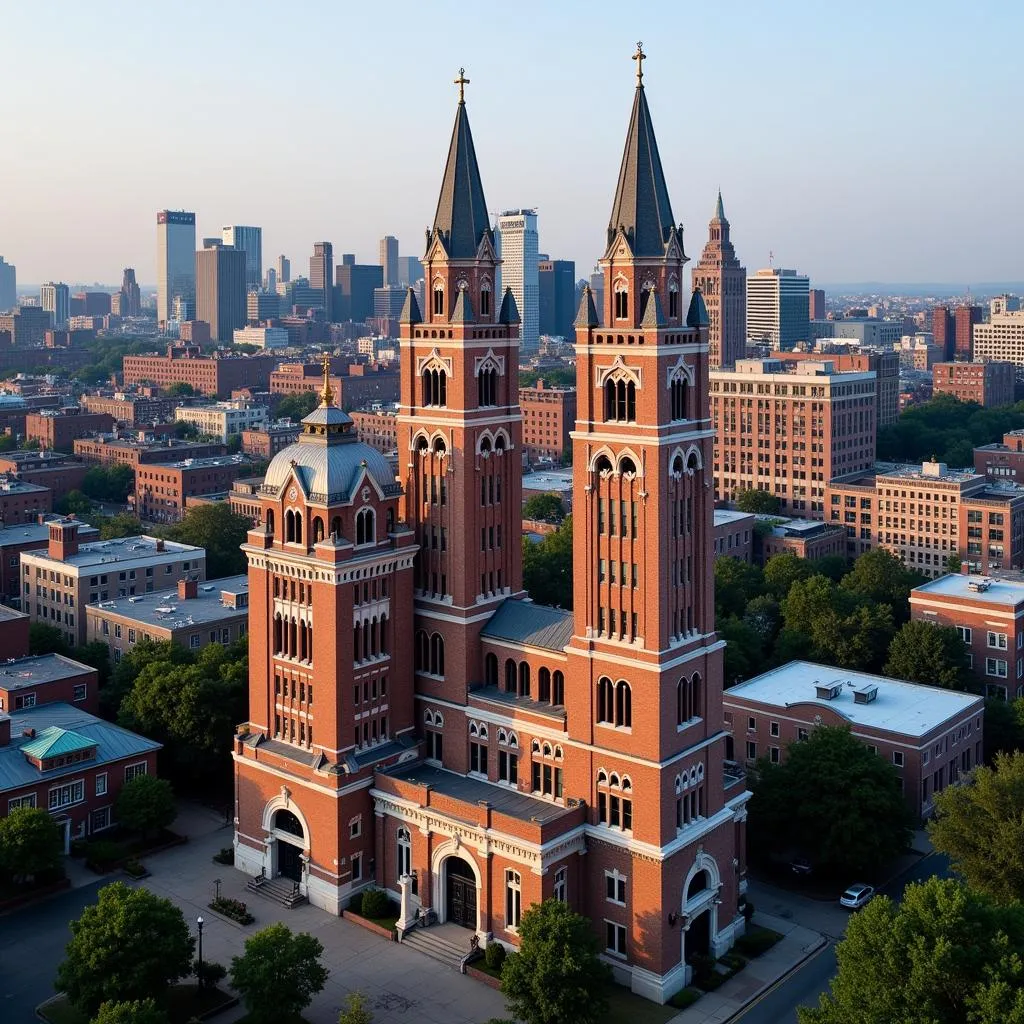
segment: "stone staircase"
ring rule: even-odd
[[[307,902],[306,896],[300,893],[297,883],[285,878],[269,879],[259,875],[250,879],[247,883],[247,889],[271,900],[289,909]]]
[[[461,970],[461,960],[471,951],[470,942],[473,932],[455,925],[447,924],[425,928],[415,927],[404,933],[402,943],[416,950],[436,961],[457,971]]]

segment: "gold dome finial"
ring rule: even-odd
[[[333,404],[334,396],[329,380],[330,368],[330,358],[328,354],[324,352],[323,359],[323,387],[320,393],[321,402],[325,406],[330,406]]]

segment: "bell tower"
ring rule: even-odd
[[[466,73],[461,68],[457,80],[459,100],[433,226],[427,233],[424,266],[426,309],[421,311],[411,288],[401,316],[402,393],[398,419],[400,476],[404,486],[405,518],[413,527],[420,547],[415,576],[415,635],[417,678],[428,693],[464,703],[467,686],[480,676],[479,631],[501,600],[521,593],[521,416],[518,403],[519,315],[510,289],[501,297],[494,292],[498,262],[465,102]]]

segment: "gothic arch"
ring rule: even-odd
[[[703,459],[699,448],[695,445],[691,445],[687,448],[685,456],[686,470],[690,474],[696,471],[703,470]]]
[[[626,447],[617,454],[615,462],[615,471],[617,475],[621,475],[623,471],[622,466],[625,459],[630,459],[635,467],[635,476],[639,478],[643,477],[643,473],[642,462],[638,455],[630,448]]]
[[[274,833],[273,821],[277,811],[285,810],[295,815],[304,830],[304,848],[308,851],[311,835],[311,831],[308,821],[296,803],[291,800],[291,796],[286,787],[282,787],[283,792],[273,797],[265,804],[262,819],[262,828],[269,834]]]
[[[600,388],[610,379],[617,381],[622,379],[633,382],[639,390],[642,383],[642,368],[627,365],[619,353],[609,366],[598,368],[596,386]]]
[[[616,455],[607,446],[603,446],[593,453],[588,466],[588,472],[593,473],[598,471],[598,461],[603,457],[608,463],[610,469],[614,467]]]
[[[687,363],[681,355],[676,362],[677,363],[666,369],[666,385],[669,386],[674,380],[684,380],[689,386],[696,386],[694,367]]]
[[[708,885],[706,889],[702,890],[701,897],[693,902],[703,905],[710,901],[710,897],[703,895],[708,892],[712,896],[717,895],[718,888],[721,883],[721,875],[715,859],[709,854],[700,849],[683,883],[681,894],[681,908],[683,912],[687,912],[687,903],[686,894],[694,878],[702,871],[706,872],[708,877]]]

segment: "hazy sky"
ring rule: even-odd
[[[19,281],[119,281],[121,267],[134,264],[143,283],[155,280],[155,212],[166,207],[195,210],[200,238],[231,222],[263,226],[264,268],[282,251],[303,274],[315,240],[376,263],[379,236],[397,234],[403,254],[422,255],[424,229],[433,215],[456,103],[455,73],[466,66],[468,107],[489,208],[538,207],[541,249],[587,273],[601,250],[632,100],[635,41],[645,41],[647,91],[677,221],[684,222],[687,254],[698,258],[719,183],[738,252],[749,270],[766,265],[768,254],[822,282],[861,280],[974,282],[1023,278],[1024,81],[1019,60],[1024,4],[927,0],[668,2],[536,2],[494,3],[217,0],[157,2],[5,0],[0,108],[0,254],[17,265]]]

